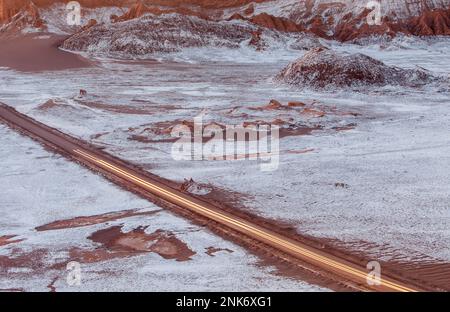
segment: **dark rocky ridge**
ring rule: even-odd
[[[105,25],[96,25],[86,29],[72,36],[65,41],[62,47],[69,50],[111,54],[134,56],[142,56],[153,53],[162,52],[175,52],[180,51],[184,48],[201,47],[215,47],[238,48],[240,43],[245,40],[251,40],[255,27],[232,22],[212,22],[195,17],[176,14],[158,16],[148,15],[132,20]]]

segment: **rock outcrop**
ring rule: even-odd
[[[277,75],[276,80],[291,85],[299,87],[324,88],[371,86],[399,85],[404,86],[419,86],[430,82],[436,79],[426,72],[418,69],[403,69],[389,66],[368,56],[361,54],[340,54],[325,48],[319,48],[310,51],[301,58],[292,63],[285,68]]]
[[[148,13],[153,13],[150,8],[145,5],[142,1],[138,1],[138,2],[131,6],[129,10],[116,21],[123,21],[138,18]]]
[[[265,13],[261,13],[250,18],[249,21],[259,26],[279,31],[288,32],[300,32],[306,30],[301,26],[288,19],[280,17],[276,17],[272,15]]]
[[[40,17],[39,10],[36,5],[32,1],[28,1],[26,5],[16,14],[11,17],[8,22],[0,28],[0,32],[4,32],[19,31],[23,30],[27,28],[32,28],[38,30],[45,30],[46,26],[45,21]]]
[[[135,19],[147,14],[151,14],[159,16],[166,14],[175,14],[173,13],[180,14],[190,16],[195,16],[209,21],[209,16],[197,10],[192,10],[188,8],[184,7],[167,8],[167,7],[162,8],[160,7],[148,5],[143,2],[145,1],[140,0],[131,6],[128,11],[121,16],[112,18],[113,22],[121,22],[130,20]]]
[[[239,48],[241,43],[246,40],[250,41],[257,28],[250,25],[232,22],[221,22],[209,21],[195,17],[178,14],[171,14],[158,16],[154,15],[145,15],[139,18],[107,25],[99,24],[77,33],[66,40],[63,44],[63,48],[70,50],[91,52],[97,54],[106,54],[114,56],[130,58],[137,57],[142,57],[148,54],[158,53],[177,52],[185,48],[202,47],[212,47]]]
[[[450,35],[450,8],[446,10],[445,9],[424,12],[418,17],[411,18],[408,24],[408,28],[413,35],[427,36],[438,35]]]
[[[450,0],[377,0],[380,4],[379,8],[373,7],[368,7],[368,1],[352,0],[342,0],[338,1],[328,0],[314,0],[292,1],[286,0],[279,4],[275,0],[271,9],[268,5],[256,4],[254,16],[246,16],[247,19],[251,19],[265,10],[275,18],[284,18],[299,26],[301,32],[306,30],[324,38],[335,39],[342,41],[348,41],[361,38],[380,35],[393,37],[400,33],[410,35],[421,36],[450,35]],[[379,20],[372,22],[370,16],[379,15]]]
[[[301,32],[306,30],[302,26],[297,24],[286,18],[281,17],[277,17],[266,13],[262,13],[250,17],[246,17],[238,13],[236,13],[227,19],[230,20],[242,20],[250,22],[258,26],[273,30],[285,32]]]
[[[0,23],[8,21],[10,19],[15,15],[27,4],[27,0],[0,0]]]
[[[350,20],[341,22],[336,27],[333,38],[343,41],[347,41],[377,35],[386,35],[392,37],[401,34],[419,36],[425,36],[450,35],[450,9],[437,9],[424,11],[420,15],[405,19],[400,19],[394,20],[388,17],[384,17],[380,25],[370,25],[365,22],[369,11],[365,11],[360,15]]]

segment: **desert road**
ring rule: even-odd
[[[401,292],[413,292],[422,290],[406,282],[382,274],[380,279],[373,285],[367,284],[368,272],[366,268],[342,258],[329,254],[324,250],[312,247],[283,235],[219,208],[165,184],[153,178],[133,165],[112,156],[94,146],[49,127],[30,118],[20,113],[8,106],[0,103],[0,120],[14,129],[37,140],[42,144],[67,157],[82,164],[91,169],[106,175],[113,176],[122,183],[116,183],[123,187],[124,183],[134,188],[138,188],[145,193],[164,200],[190,213],[215,222],[242,235],[250,238],[289,256],[311,265],[340,278],[344,281],[349,281],[360,289],[372,291]]]

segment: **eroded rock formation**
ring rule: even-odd
[[[22,30],[28,27],[35,29],[45,30],[46,26],[45,21],[40,17],[39,10],[33,2],[29,1],[19,11],[9,18],[8,23],[0,28],[0,32],[11,31],[17,31]]]
[[[181,15],[194,16],[207,20],[221,21],[228,20],[244,20],[260,27],[283,32],[310,32],[320,37],[345,41],[377,35],[387,35],[392,37],[400,33],[410,35],[421,36],[450,35],[450,0],[412,0],[408,1],[392,0],[380,0],[379,19],[380,23],[369,23],[367,18],[375,13],[376,8],[368,7],[366,1],[352,0],[286,0],[280,1],[258,0],[134,0],[78,0],[83,7],[117,6],[129,8],[127,12],[121,16],[114,16],[113,20],[117,22],[139,18],[146,14],[163,15],[176,13]],[[10,20],[29,1],[23,0],[0,0],[0,21]],[[46,7],[56,2],[48,0],[33,0],[37,7]],[[55,1],[63,3],[68,1]]]
[[[180,51],[184,48],[203,47],[215,47],[238,48],[241,42],[251,39],[256,28],[249,25],[241,25],[230,22],[214,22],[191,16],[176,14],[158,16],[150,15],[127,21],[114,23],[110,25],[97,25],[75,34],[64,42],[63,47],[70,50],[110,54],[118,56],[133,57],[144,56],[151,53]]]
[[[326,88],[345,87],[370,86],[400,85],[405,86],[419,86],[433,81],[435,78],[423,70],[417,69],[403,69],[396,67],[389,66],[364,54],[341,54],[325,48],[318,48],[312,50],[299,59],[290,64],[277,75],[276,80],[298,87]]]

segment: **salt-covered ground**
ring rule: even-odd
[[[62,157],[45,150],[37,143],[12,131],[4,125],[0,125],[0,151],[1,165],[0,214],[0,290],[48,291],[53,289],[57,291],[250,291],[257,289],[271,291],[318,291],[324,289],[296,280],[279,276],[274,268],[258,265],[258,259],[241,248],[205,230],[169,213],[142,199],[113,185],[102,178]],[[74,260],[74,251],[83,251],[91,256],[99,254],[102,246],[88,239],[91,234],[114,226],[123,226],[123,231],[128,232],[139,227],[146,227],[145,232],[149,234],[158,230],[170,232],[194,254],[187,260],[166,259],[155,252],[130,254],[112,259],[93,260],[87,257],[81,264],[81,285],[68,284],[67,279],[74,271],[65,267],[67,263]],[[37,232],[36,228],[56,221],[128,210],[133,209],[149,213],[96,224]],[[209,247],[224,249],[207,254]],[[14,236],[6,240],[4,236]]]
[[[105,147],[111,153],[146,166],[153,173],[178,181],[189,178],[227,190],[243,193],[241,205],[256,214],[290,223],[300,232],[318,237],[338,239],[345,247],[355,251],[362,251],[376,259],[417,260],[450,261],[450,211],[448,207],[450,168],[450,141],[448,131],[450,94],[448,85],[433,85],[418,89],[385,87],[354,92],[350,90],[318,91],[293,89],[274,83],[272,79],[287,63],[301,56],[303,52],[288,50],[272,50],[261,53],[245,49],[232,51],[192,49],[173,56],[173,60],[128,62],[98,59],[95,67],[57,72],[21,73],[6,69],[0,71],[0,83],[9,87],[0,91],[0,100],[45,123]],[[320,125],[324,128],[305,136],[286,136],[280,143],[281,157],[278,171],[262,172],[255,161],[174,161],[170,153],[172,144],[134,139],[143,136],[150,140],[158,137],[148,129],[160,122],[190,120],[202,112],[206,120],[226,124],[239,124],[246,121],[284,119],[308,126]],[[395,66],[410,68],[418,65],[437,75],[448,75],[450,44],[448,38],[429,42],[424,41],[400,42],[401,47],[392,45],[387,48],[371,45],[363,47],[345,44],[325,43],[338,51],[362,52]],[[302,101],[324,110],[337,111],[318,118],[301,116],[297,111],[249,110],[266,105],[272,98],[285,103],[289,101]],[[79,88],[88,90],[88,97],[77,98]],[[351,124],[357,127],[346,131],[332,130]],[[51,105],[40,106],[50,99],[54,100]]]

